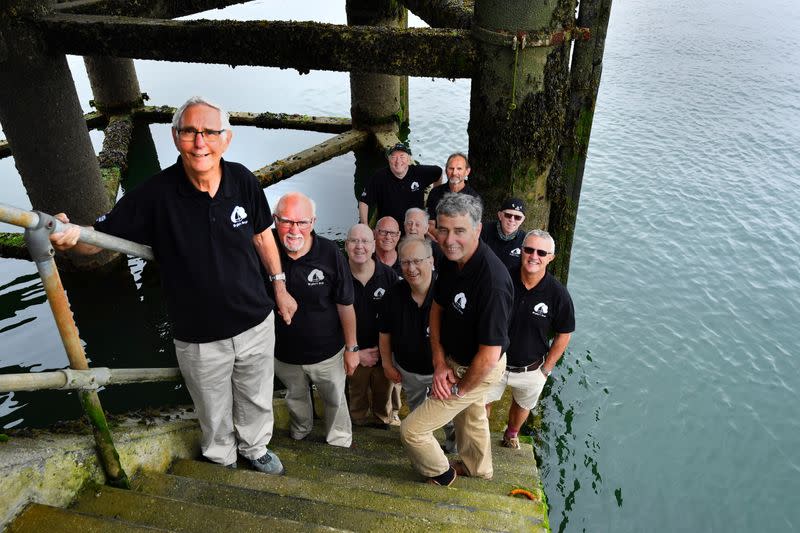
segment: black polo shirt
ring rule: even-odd
[[[567,289],[553,276],[548,271],[538,284],[529,290],[522,284],[519,266],[511,272],[514,288],[514,303],[509,332],[510,345],[507,351],[507,364],[511,366],[526,366],[543,361],[550,347],[549,336],[556,333],[572,333],[575,329],[574,306]]]
[[[377,207],[378,219],[387,216],[392,216],[402,228],[406,210],[412,207],[424,208],[424,192],[431,184],[441,179],[442,171],[441,167],[430,165],[410,165],[406,174],[402,179],[396,178],[387,166],[379,170],[368,180],[359,200],[369,205]]]
[[[180,157],[177,163],[165,169],[122,197],[111,212],[98,218],[94,226],[97,230],[151,246],[160,267],[162,286],[173,325],[174,338],[185,342],[204,343],[232,337],[262,322],[273,309],[274,302],[268,295],[263,283],[260,260],[253,243],[253,236],[267,229],[272,223],[270,209],[262,189],[257,180],[248,169],[237,163],[221,161],[222,180],[214,198],[196,189],[187,178]]]
[[[379,261],[375,261],[375,272],[365,286],[352,275],[352,280],[354,291],[354,305],[357,322],[357,343],[362,348],[369,348],[378,346],[378,314],[381,300],[389,289],[398,281],[399,277],[392,268]]]
[[[431,219],[435,221],[436,217],[436,207],[446,193],[451,192],[448,183],[434,187],[429,194],[426,203],[426,209]],[[457,194],[466,194],[482,200],[478,192],[468,184],[466,182],[464,188]]]
[[[520,265],[521,255],[521,249],[524,241],[525,233],[522,229],[517,231],[513,239],[506,241],[500,238],[498,233],[500,221],[495,221],[497,222],[484,224],[481,234],[481,238],[492,250],[505,265],[510,270]]]
[[[403,280],[395,284],[384,297],[379,318],[380,333],[391,334],[391,348],[396,362],[405,371],[426,376],[433,374],[433,368],[430,341],[429,316],[432,303],[436,276],[434,271],[431,286],[421,308],[411,297],[411,289],[407,281]]]
[[[276,333],[275,358],[287,364],[315,364],[336,355],[344,346],[344,336],[336,304],[349,305],[354,303],[352,278],[346,258],[334,242],[318,235],[312,231],[312,246],[306,254],[296,260],[289,257],[279,241],[277,231],[273,229],[280,253],[285,274],[287,290],[297,300],[298,306],[289,326],[280,318],[276,319]]]
[[[435,301],[443,308],[440,339],[446,353],[461,365],[469,365],[476,354],[480,345],[501,346],[504,351],[508,344],[508,328],[513,298],[513,287],[509,272],[485,244],[480,242],[474,254],[460,271],[455,262],[445,259],[440,264],[439,275],[434,294]]]

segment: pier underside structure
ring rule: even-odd
[[[229,0],[195,0],[186,2],[102,0],[7,0],[0,5],[0,66],[4,74],[0,90],[0,119],[8,140],[0,140],[0,157],[13,156],[34,209],[50,212],[67,211],[77,223],[87,224],[109,209],[116,197],[121,176],[127,175],[131,138],[148,138],[147,123],[169,122],[171,108],[145,106],[132,59],[290,68],[302,73],[312,70],[347,71],[351,76],[351,117],[321,117],[273,112],[248,113],[245,109],[233,114],[232,124],[266,128],[289,128],[332,133],[331,139],[253,170],[265,187],[365,144],[383,148],[398,141],[399,127],[408,121],[408,75],[472,79],[469,132],[472,182],[486,200],[488,220],[505,196],[523,197],[530,208],[525,227],[548,229],[556,239],[558,252],[553,271],[565,282],[600,71],[611,0],[583,0],[576,20],[577,0],[476,0],[470,3],[457,0],[346,0],[348,25],[279,21],[181,20],[175,18],[244,2]],[[83,116],[66,63],[66,54],[83,55],[93,92],[96,112]],[[0,236],[0,254],[7,257],[26,257],[19,238],[7,234]],[[86,129],[103,128],[105,137],[101,153],[96,157]],[[83,264],[71,257],[71,266],[89,269],[114,258],[110,253]],[[432,27],[407,28],[408,8]],[[58,139],[42,154],[40,138]],[[194,45],[212,40],[214,48]]]

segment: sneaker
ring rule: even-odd
[[[456,469],[452,466],[445,472],[437,476],[429,478],[426,482],[429,484],[441,486],[450,486],[455,480],[458,476]]]
[[[253,468],[263,473],[273,475],[284,475],[285,470],[280,460],[273,452],[266,450],[266,453],[261,457],[251,461]]]
[[[507,435],[504,435],[501,445],[502,446],[507,448],[518,449],[520,448],[520,444],[519,439],[516,435],[512,437]]]
[[[445,442],[441,444],[441,447],[443,451],[447,454],[456,454],[458,450],[457,451],[457,446],[455,442],[453,441],[445,440]]]
[[[228,469],[237,469],[237,462],[233,462],[233,463],[227,465],[223,465]]]
[[[390,426],[400,426],[401,422],[401,421],[398,414],[397,413],[393,413],[388,424]]]

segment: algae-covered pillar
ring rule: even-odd
[[[556,156],[564,122],[564,96],[567,87],[569,41],[563,30],[574,25],[575,0],[475,0],[472,33],[478,46],[480,66],[472,79],[469,128],[469,151],[472,167],[472,179],[485,201],[487,218],[493,217],[504,197],[511,195],[522,197],[528,203],[526,227],[547,228],[549,212],[548,181]]]
[[[601,76],[605,41],[610,15],[612,0],[581,0],[577,23],[579,27],[589,28],[591,36],[589,40],[575,41],[570,71],[570,86],[563,142],[559,153],[560,171],[559,190],[552,197],[549,230],[555,239],[557,254],[551,266],[551,272],[563,282],[567,282],[574,232],[594,113]]]
[[[369,130],[375,132],[398,132],[401,124],[408,122],[408,77],[370,73],[350,72],[351,100],[351,115],[354,128]],[[407,10],[398,2],[391,0],[346,0],[347,21],[349,25],[380,26],[394,28],[406,28],[408,19]]]
[[[94,104],[97,109],[107,115],[117,112],[127,112],[132,108],[141,106],[143,102],[138,80],[134,65],[133,60],[124,58],[117,58],[102,56],[85,56],[84,61],[94,98]]]
[[[110,208],[110,201],[101,180],[100,168],[92,145],[65,55],[49,51],[42,35],[26,19],[47,11],[54,2],[47,0],[8,0],[0,3],[0,34],[2,38],[0,49],[0,71],[3,75],[0,85],[0,121],[13,152],[14,160],[34,209],[50,213],[66,211],[74,223],[89,224]],[[91,257],[91,265],[108,262],[110,255],[106,253]],[[88,264],[75,258],[74,262],[83,266]]]

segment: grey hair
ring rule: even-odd
[[[312,215],[311,213],[312,218],[316,218],[316,205],[314,200],[302,193],[296,191],[292,191],[287,193],[280,197],[273,212],[277,215],[281,215],[284,205],[289,198],[296,198],[305,200],[309,202],[311,207]]]
[[[483,211],[483,207],[480,200],[470,195],[455,193],[445,193],[442,199],[437,206],[436,211],[437,217],[440,215],[451,217],[466,215],[470,218],[474,228],[477,228],[481,221]]]
[[[227,132],[231,129],[228,112],[222,108],[222,107],[202,96],[192,96],[177,109],[173,115],[172,122],[172,128],[177,131],[181,125],[180,123],[183,115],[187,108],[194,105],[204,105],[215,109],[219,112],[220,118],[221,128]]]
[[[358,223],[354,225],[348,230],[346,237],[347,239],[351,238],[352,232],[358,228],[363,228],[371,235],[373,234],[373,230],[367,225],[362,223]],[[374,243],[374,239],[372,242]]]
[[[553,238],[547,231],[539,229],[534,229],[527,232],[523,240],[523,244],[528,238],[528,237],[532,236],[544,239],[549,242],[550,246],[550,253],[555,253],[555,243]]]
[[[411,207],[413,208],[409,208],[405,213],[405,214],[404,222],[409,220],[409,214],[420,213],[424,216],[426,223],[430,221],[430,216],[427,211],[424,210],[416,207]]]
[[[467,170],[471,168],[471,166],[467,155],[461,152],[456,152],[454,153],[453,153],[447,158],[446,163],[446,167],[448,166],[452,159],[456,157],[460,157],[464,159],[466,166]],[[465,177],[466,181],[467,177]]]
[[[415,236],[411,236],[407,235],[402,238],[399,242],[397,246],[397,251],[399,255],[404,248],[413,243],[418,243],[422,244],[424,249],[424,253],[428,256],[432,256],[432,247],[431,243],[429,239],[421,238]]]

